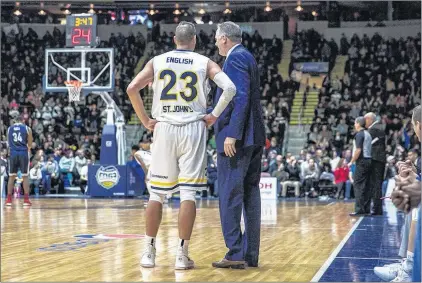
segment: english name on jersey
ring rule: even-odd
[[[153,60],[154,76],[153,90],[154,94],[152,109],[152,116],[159,121],[173,124],[180,125],[196,121],[202,119],[206,113],[207,101],[206,97],[210,89],[207,78],[207,70],[208,58],[195,52],[182,50],[174,50],[155,57]]]

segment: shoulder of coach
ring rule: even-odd
[[[368,130],[372,138],[373,139],[378,138],[379,140],[384,139],[385,139],[385,129],[383,125],[378,123],[369,129]]]
[[[251,63],[255,63],[255,59],[253,55],[249,51],[249,50],[242,45],[241,45],[239,46],[233,50],[229,57],[231,60],[236,61],[240,63],[245,66],[251,67]]]

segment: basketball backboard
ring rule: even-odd
[[[82,49],[72,48],[66,48],[62,49],[45,49],[45,73],[43,77],[43,87],[45,92],[67,92],[68,90],[64,81],[77,80],[82,82],[82,87],[84,92],[101,91],[109,92],[114,90],[114,50],[111,48],[86,48]]]

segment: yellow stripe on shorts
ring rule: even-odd
[[[207,178],[196,178],[198,179],[192,178],[179,178],[178,181],[170,182],[164,182],[150,181],[149,183],[154,186],[167,187],[171,187],[176,185],[180,183],[189,184],[206,184],[207,182]]]

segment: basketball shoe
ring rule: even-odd
[[[155,263],[156,251],[155,247],[152,245],[147,245],[143,254],[141,258],[141,266],[147,268],[151,268],[155,267]]]
[[[188,255],[188,251],[181,246],[179,246],[177,251],[176,258],[175,269],[178,270],[182,270],[193,269],[194,267],[194,261],[190,259]]]
[[[400,263],[395,263],[382,266],[374,268],[374,273],[381,279],[385,281],[390,281],[397,277],[398,273],[401,263],[399,262]]]
[[[25,199],[23,205],[24,206],[31,206],[32,204],[29,199]]]
[[[8,195],[7,198],[5,205],[6,206],[12,206],[12,196],[10,195]]]
[[[404,260],[403,261],[399,266],[397,276],[390,282],[411,282],[412,280],[412,274],[413,264],[413,260],[409,260],[409,258],[408,258]]]

